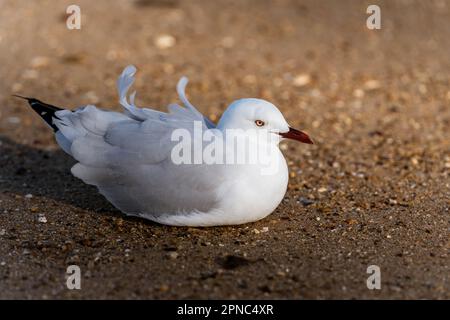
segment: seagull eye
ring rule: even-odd
[[[264,126],[265,122],[264,124],[264,121],[260,120],[256,120],[255,123],[258,127]]]

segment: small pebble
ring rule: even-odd
[[[17,93],[23,90],[23,85],[20,83],[14,83],[11,88],[11,91],[15,93]]]
[[[396,205],[398,203],[397,200],[393,199],[389,199],[389,204],[394,205]]]
[[[167,49],[172,47],[176,44],[176,40],[173,36],[169,35],[161,35],[157,37],[154,42],[155,46],[160,49]]]
[[[308,206],[314,203],[314,201],[310,199],[302,197],[300,197],[299,202],[304,206]]]
[[[7,120],[9,123],[14,124],[19,124],[21,121],[21,119],[17,117],[8,117]]]
[[[34,57],[31,62],[31,67],[34,68],[40,68],[45,67],[49,64],[49,60],[47,57],[41,56],[36,56],[38,57]]]
[[[311,78],[309,74],[298,74],[293,80],[293,85],[296,87],[302,87],[307,85],[311,82]]]
[[[89,100],[89,103],[95,104],[99,102],[100,100],[96,93],[93,91],[87,91],[89,92],[85,93],[84,97]]]
[[[166,292],[170,289],[168,285],[161,285],[159,289],[161,292]]]
[[[244,75],[243,82],[246,84],[251,85],[255,84],[257,80],[255,75],[249,74],[245,76]]]
[[[364,91],[360,89],[355,89],[353,92],[353,96],[357,98],[361,98],[364,97]]]
[[[47,223],[47,218],[42,214],[40,214],[38,218],[38,221],[41,223]]]
[[[424,95],[427,94],[428,90],[426,85],[424,84],[420,84],[418,90],[419,88],[419,92]]]
[[[381,83],[377,80],[372,80],[374,79],[370,80],[369,80],[364,83],[364,88],[367,90],[373,90],[377,89],[381,87]]]

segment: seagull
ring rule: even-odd
[[[229,105],[216,125],[196,109],[186,97],[185,90],[188,80],[185,76],[177,84],[177,92],[183,105],[169,104],[167,113],[147,108],[139,108],[134,104],[136,92],[128,96],[128,92],[135,79],[136,68],[131,65],[124,69],[117,82],[120,103],[124,108],[123,112],[104,111],[92,105],[80,107],[73,111],[57,107],[29,97],[16,96],[27,100],[30,106],[53,130],[58,145],[78,162],[71,168],[72,174],[87,184],[96,186],[101,194],[118,209],[127,215],[141,217],[164,225],[200,227],[243,224],[263,219],[275,210],[285,195],[288,183],[288,169],[286,161],[279,148],[280,140],[291,139],[309,144],[313,143],[307,134],[289,126],[283,115],[275,105],[262,99],[251,98],[238,100]],[[249,138],[249,132],[268,132],[266,139],[248,139],[249,146],[264,146],[270,151],[268,161],[276,168],[269,174],[263,174],[261,163],[174,163],[173,158],[173,149],[178,142],[173,140],[172,133],[179,128],[191,134],[195,123],[199,124],[204,133],[208,133],[220,142],[227,142],[226,132],[236,129],[240,137]],[[200,139],[194,135],[193,143]]]

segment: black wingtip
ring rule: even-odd
[[[15,94],[12,94],[12,96],[27,100],[29,101],[30,100],[34,98],[32,98],[23,96]]]
[[[35,98],[22,96],[21,95],[13,94],[12,95],[12,96],[26,100],[30,103],[33,102],[37,102],[42,103],[41,101]]]

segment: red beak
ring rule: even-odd
[[[282,132],[278,133],[284,138],[300,141],[300,142],[308,144],[313,144],[313,142],[307,134],[299,130],[289,127],[289,131],[288,132],[280,133]]]

